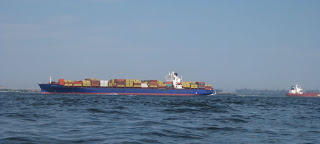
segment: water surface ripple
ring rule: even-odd
[[[282,96],[241,97],[233,96],[114,96],[92,95],[45,95],[34,93],[0,93],[0,143],[138,143],[161,143],[165,144],[174,143],[275,143],[320,143],[320,98],[294,98]]]

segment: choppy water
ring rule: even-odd
[[[263,97],[193,96],[115,96],[89,95],[48,95],[24,93],[0,93],[0,143],[138,143],[161,143],[165,144],[172,143],[289,143],[320,143],[320,98]]]

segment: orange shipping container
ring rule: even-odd
[[[64,85],[64,79],[59,79],[59,85]]]

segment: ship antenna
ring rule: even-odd
[[[50,85],[51,84],[52,78],[50,74],[49,81]]]

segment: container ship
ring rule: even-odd
[[[310,97],[320,97],[320,94],[318,92],[314,93],[304,93],[303,90],[300,85],[296,84],[296,85],[291,86],[291,88],[286,95],[287,96],[295,96]]]
[[[183,95],[211,95],[215,94],[215,90],[213,89],[211,85],[206,85],[205,82],[183,82],[182,77],[178,77],[178,73],[170,72],[165,78],[165,82],[157,80],[148,80],[126,79],[121,79],[101,80],[93,78],[89,78],[82,80],[77,81],[61,79],[57,82],[52,81],[50,76],[49,83],[43,84],[39,84],[41,89],[42,93],[47,94],[57,93],[64,94],[93,94],[116,95]]]

